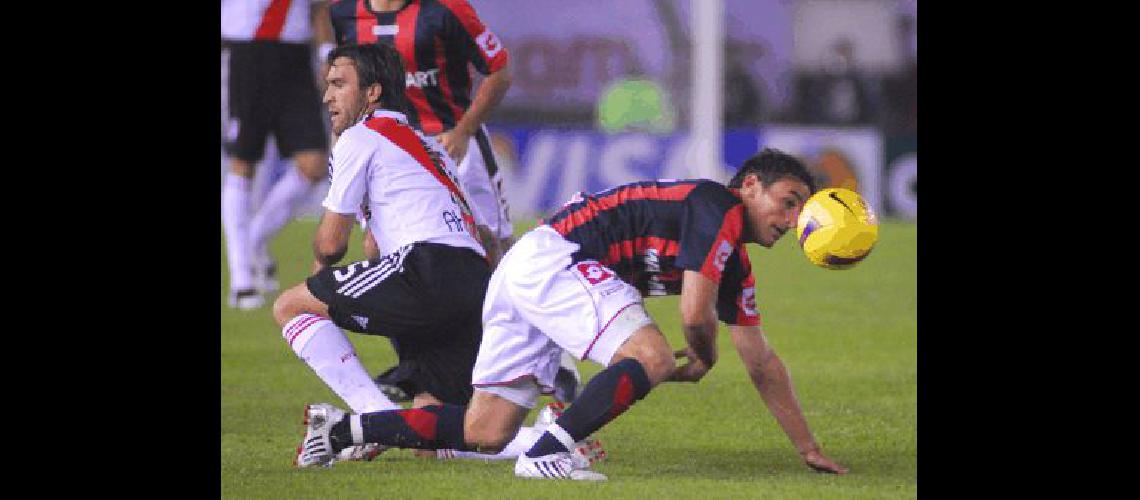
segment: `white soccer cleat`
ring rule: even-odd
[[[306,433],[298,449],[294,462],[295,466],[301,468],[316,466],[330,467],[337,460],[337,455],[333,450],[330,435],[332,426],[345,417],[344,412],[329,404],[306,405],[304,423],[306,427]]]
[[[247,311],[263,307],[265,302],[264,298],[258,290],[254,289],[244,289],[240,290],[232,291],[229,297],[229,307]]]
[[[576,443],[574,448],[571,452],[575,459],[589,466],[594,464],[606,458],[606,453],[600,440],[591,437],[588,437]],[[552,402],[544,406],[536,418],[534,426],[539,430],[543,430],[554,422],[565,411],[565,405],[560,402]]]
[[[515,467],[515,475],[524,478],[585,480],[588,481],[604,481],[608,479],[605,475],[590,470],[575,460],[570,453],[562,452],[534,458],[527,457],[525,453],[518,457]]]
[[[534,426],[539,429],[544,429],[555,422],[555,421],[565,410],[565,405],[561,402],[553,402],[545,405],[540,411],[535,421]]]
[[[371,461],[389,448],[373,443],[367,443],[362,445],[353,445],[345,448],[338,452],[335,461]]]

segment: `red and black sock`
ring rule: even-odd
[[[402,448],[427,449],[437,449],[441,448],[463,450],[469,449],[464,442],[463,429],[465,407],[445,404],[402,410],[372,412],[359,415],[364,442]],[[351,443],[350,416],[333,427],[331,436],[335,441]],[[343,448],[334,443],[334,449]]]
[[[593,377],[570,406],[555,422],[561,428],[569,435],[573,442],[580,441],[594,432],[624,412],[635,402],[645,397],[649,392],[651,385],[643,366],[636,359],[626,358],[600,372]],[[525,454],[532,458],[558,452],[569,451],[567,447],[549,432],[544,432],[532,448]]]

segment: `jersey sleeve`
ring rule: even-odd
[[[366,136],[362,137],[358,130],[348,129],[337,142],[332,152],[330,172],[331,179],[329,189],[322,206],[331,212],[342,214],[357,214],[367,192],[369,167],[375,148],[369,148]]]
[[[728,325],[751,326],[756,326],[760,324],[760,317],[756,302],[755,280],[753,276],[747,252],[743,244],[740,244],[727,262],[719,288],[716,307],[718,319]]]
[[[680,249],[674,264],[680,268],[699,272],[716,283],[720,283],[727,261],[741,241],[743,228],[743,206],[739,199],[718,183],[708,182],[699,186],[687,197],[683,211],[680,230]]]
[[[485,75],[493,73],[507,65],[509,53],[495,34],[482,23],[474,9],[466,0],[441,0],[441,3],[452,15],[445,18],[448,44],[450,49],[457,52],[472,63],[476,70]]]

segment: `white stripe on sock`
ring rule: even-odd
[[[360,414],[351,414],[349,417],[351,435],[353,444],[364,444],[363,432],[361,418]]]
[[[560,442],[565,447],[567,451],[571,451],[575,449],[575,442],[571,436],[562,428],[557,423],[553,423],[545,429],[548,432]]]

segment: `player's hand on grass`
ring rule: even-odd
[[[675,351],[674,355],[676,359],[687,358],[687,363],[683,365],[677,366],[669,380],[679,382],[697,382],[709,371],[709,367],[702,361],[698,357],[691,347],[687,347],[684,349]]]
[[[457,128],[441,133],[438,137],[441,144],[447,152],[458,165],[465,156],[471,135],[463,132]]]
[[[807,452],[802,455],[805,462],[809,467],[818,472],[838,474],[842,475],[847,473],[848,469],[840,465],[823,455],[820,450],[817,448]]]

